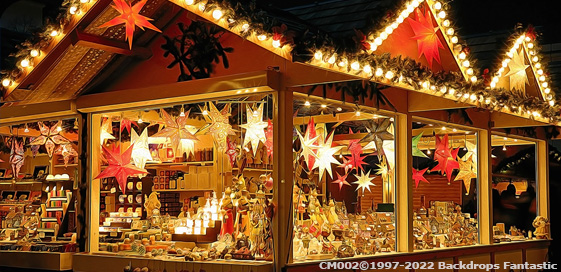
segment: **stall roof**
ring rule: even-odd
[[[435,0],[413,0],[395,8],[390,8],[392,1],[368,1],[364,0],[334,1],[289,9],[277,14],[273,11],[263,12],[254,6],[245,7],[241,2],[228,1],[140,0],[146,3],[140,14],[156,19],[152,22],[162,30],[181,10],[171,2],[228,30],[286,59],[302,62],[317,67],[347,74],[357,79],[366,79],[406,89],[437,96],[473,107],[479,107],[532,119],[545,123],[556,123],[559,117],[557,106],[533,100],[529,102],[522,96],[514,96],[503,88],[489,88],[485,78],[477,75],[477,69],[473,69],[474,61],[460,42],[447,13],[449,5]],[[135,56],[146,59],[151,54],[146,47],[157,33],[152,31],[136,31],[135,42],[131,51],[124,41],[125,29],[123,25],[99,29],[100,25],[119,15],[110,5],[110,0],[90,0],[75,6],[68,6],[62,17],[62,27],[50,25],[42,35],[43,41],[37,44],[29,44],[23,50],[19,64],[8,76],[3,78],[3,97],[6,102],[35,103],[74,99],[88,89],[97,74],[109,65],[124,65],[129,58],[122,58],[117,56]],[[433,26],[437,28],[431,38],[437,52],[450,55],[448,62],[455,65],[436,69],[427,68],[426,62],[435,51],[423,51],[424,57],[409,54],[406,58],[393,52],[399,40],[393,38],[410,19],[424,24],[420,27]],[[299,25],[309,31],[292,32],[284,23],[290,26]],[[32,54],[33,47],[40,48],[38,56]],[[366,33],[354,32],[357,28],[363,29]]]

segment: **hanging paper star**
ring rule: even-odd
[[[360,167],[360,170],[364,171],[363,166],[368,164],[364,162],[364,158],[368,157],[366,156],[361,156],[361,155],[363,151],[362,147],[360,143],[360,139],[354,139],[349,141],[348,150],[349,150],[351,154],[348,158],[350,158],[350,162],[352,166],[352,168],[354,168],[358,170]],[[349,134],[352,135],[353,133],[352,129],[349,129]]]
[[[343,158],[343,163],[337,167],[342,168],[344,168],[346,174],[349,170],[353,169],[353,165],[351,161],[352,160],[347,160],[347,158],[343,157],[342,160]]]
[[[361,171],[361,175],[360,176],[354,175],[357,179],[358,180],[352,183],[358,185],[358,186],[356,189],[357,192],[360,189],[362,189],[362,193],[363,195],[366,188],[371,193],[370,186],[374,186],[376,185],[371,182],[374,178],[370,178],[370,171],[367,172],[367,174],[364,174],[364,171]]]
[[[273,125],[271,119],[268,119],[267,129],[265,132],[266,140],[265,144],[267,151],[267,157],[268,157],[272,158],[273,154]]]
[[[115,139],[115,137],[111,134],[112,132],[111,122],[108,117],[108,119],[105,119],[102,123],[100,131],[100,144],[102,145],[104,144],[106,139]]]
[[[227,141],[228,147],[226,150],[226,155],[228,156],[231,167],[234,167],[238,153],[235,143],[229,140],[231,139],[227,138]]]
[[[56,154],[63,156],[64,163],[65,167],[69,164],[68,163],[72,157],[76,157],[79,155],[78,154],[74,148],[73,149],[72,144],[68,143],[70,144],[64,144],[60,145],[56,152]]]
[[[467,159],[465,155],[464,158],[463,158],[458,161],[459,165],[459,171],[454,180],[455,181],[462,180],[464,184],[466,191],[466,195],[469,194],[471,183],[472,178],[477,178],[477,174],[473,170],[474,163],[472,162],[471,156],[467,157]]]
[[[296,130],[301,143],[302,149],[300,156],[304,157],[304,160],[309,169],[313,169],[315,165],[315,161],[318,157],[316,153],[318,148],[317,142],[318,138],[313,127],[313,120],[310,120],[304,136],[302,136],[300,132]],[[312,127],[310,130],[310,126]]]
[[[347,173],[342,176],[338,173],[337,174],[338,178],[332,182],[339,185],[340,192],[344,184],[345,185],[350,186],[350,185],[347,181],[348,173]]]
[[[151,29],[158,32],[162,32],[159,29],[149,22],[153,19],[140,15],[140,12],[145,4],[146,4],[147,0],[142,0],[138,2],[133,6],[132,6],[124,0],[113,0],[114,4],[116,4],[111,6],[121,14],[109,21],[98,27],[101,28],[109,27],[121,24],[125,24],[126,30],[126,40],[128,40],[130,50],[132,48],[133,34],[134,36],[135,26],[137,26],[144,31],[144,27]]]
[[[52,156],[56,145],[71,143],[70,141],[64,137],[60,135],[57,129],[62,125],[62,121],[58,121],[55,125],[49,128],[42,122],[38,122],[39,127],[41,135],[36,138],[35,140],[30,143],[31,146],[36,145],[44,145],[50,158]]]
[[[477,172],[477,163],[475,162],[475,158],[477,158],[477,149],[476,144],[466,141],[465,146],[465,150],[467,150],[462,159],[462,160],[467,161],[468,159],[473,162],[473,166],[474,172]]]
[[[412,177],[415,183],[415,188],[418,188],[420,181],[423,181],[430,184],[430,182],[423,176],[428,169],[428,168],[423,169],[421,170],[417,170],[414,168],[412,168]]]
[[[235,135],[235,132],[229,122],[230,110],[230,104],[226,104],[220,112],[213,103],[209,102],[210,111],[206,111],[206,107],[201,109],[202,112],[206,112],[207,114],[203,114],[205,121],[209,123],[200,129],[199,133],[203,133],[210,132],[217,147],[219,151],[223,151],[227,149],[227,139],[226,141],[228,135]]]
[[[25,159],[23,144],[23,141],[18,142],[16,138],[13,138],[9,161],[11,166],[14,180],[18,178],[20,170],[24,163]]]
[[[522,50],[518,51],[518,50],[514,53],[510,62],[508,62],[509,72],[504,75],[504,77],[508,77],[510,82],[510,89],[522,91],[525,91],[525,85],[529,83],[527,75],[525,70],[530,66],[525,64],[525,58]]]
[[[378,171],[377,169],[376,174],[381,176],[384,181],[388,181],[389,175],[390,170],[389,172],[388,166],[385,159],[382,159],[381,163],[375,165],[378,166]]]
[[[122,132],[125,128],[129,134],[130,132],[131,134],[131,125],[133,125],[137,127],[137,128],[139,127],[137,123],[123,117],[121,120],[120,125],[120,129]]]
[[[319,170],[319,179],[321,182],[324,173],[326,169],[330,177],[333,177],[331,164],[340,165],[340,163],[333,157],[335,153],[339,152],[342,146],[332,147],[332,143],[334,135],[332,132],[325,140],[325,142],[319,144],[316,155],[317,155],[317,159],[312,170],[318,168]]]
[[[255,156],[260,142],[266,143],[266,138],[264,129],[267,127],[267,123],[263,121],[263,104],[260,104],[257,110],[253,110],[251,107],[247,106],[246,113],[247,123],[239,126],[246,130],[246,131],[243,143],[244,148],[249,143],[251,143],[253,154]]]
[[[374,142],[377,152],[378,157],[381,159],[384,154],[383,141],[388,140],[393,140],[394,138],[392,133],[388,132],[388,128],[389,128],[391,124],[391,120],[388,118],[383,118],[385,119],[369,120],[365,126],[369,133],[359,141],[360,143],[365,142],[369,143]]]
[[[427,8],[424,15],[418,7],[415,11],[416,19],[414,20],[409,18],[407,19],[412,29],[415,34],[412,38],[417,40],[418,50],[420,59],[423,54],[431,68],[433,59],[437,61],[435,62],[441,63],[439,52],[439,48],[444,48],[438,36],[437,32],[439,28],[434,26],[430,12]]]
[[[186,125],[190,111],[185,112],[185,116],[179,116],[175,119],[169,115],[166,111],[162,109],[161,112],[162,116],[165,126],[165,128],[156,133],[151,137],[164,137],[169,138],[173,148],[176,155],[177,156],[181,155],[184,150],[191,152],[192,148],[188,142],[185,143],[185,148],[181,140],[198,141],[197,137],[187,130]]]
[[[438,161],[438,165],[430,171],[441,171],[442,173],[446,173],[449,182],[451,180],[451,176],[454,169],[458,169],[459,165],[456,159],[459,149],[450,149],[448,139],[448,134],[443,136],[442,141],[438,135],[435,136],[435,142],[436,144],[434,156],[437,161]]]
[[[428,156],[418,148],[418,144],[420,140],[422,137],[423,133],[422,132],[418,135],[413,137],[412,140],[412,156],[419,157],[428,158]]]
[[[153,159],[150,153],[148,141],[148,136],[147,129],[143,130],[140,136],[137,133],[133,128],[131,136],[131,144],[134,146],[132,150],[131,156],[133,160],[134,165],[140,169],[144,169],[147,161],[151,161]]]
[[[103,151],[103,155],[108,164],[107,168],[102,171],[95,179],[98,179],[111,177],[115,177],[117,181],[122,192],[124,193],[125,191],[127,179],[128,177],[141,174],[147,174],[148,172],[135,166],[131,162],[131,157],[134,147],[133,143],[125,152],[121,154],[119,150],[119,146],[113,146],[110,150],[104,146],[102,147]]]

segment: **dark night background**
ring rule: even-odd
[[[500,56],[507,45],[507,39],[514,31],[515,26],[520,22],[524,28],[531,24],[536,27],[538,34],[543,34],[537,38],[542,48],[544,62],[548,63],[547,69],[552,79],[553,90],[557,90],[561,83],[561,21],[559,17],[558,1],[552,0],[536,0],[532,1],[522,0],[499,1],[493,0],[456,0],[451,2],[452,10],[450,17],[454,23],[460,36],[472,48],[472,52],[479,61],[479,68],[492,68],[500,60]],[[0,69],[10,68],[8,55],[15,51],[15,46],[26,38],[44,22],[50,18],[55,18],[61,10],[62,0],[0,0],[0,39],[1,43],[0,54],[2,61]],[[559,213],[561,186],[561,165],[551,156],[552,162],[550,168],[550,206],[553,237],[559,239],[557,230],[560,223],[560,217]],[[273,0],[267,1],[257,0],[258,5],[272,9],[288,9],[303,5],[311,7],[316,4],[335,1],[285,0]],[[560,259],[559,240],[553,240],[550,261],[556,262]],[[492,50],[479,50],[477,45],[493,43]],[[561,143],[552,142],[551,150],[561,150]],[[485,42],[481,42],[481,37],[485,37]]]

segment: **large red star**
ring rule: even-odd
[[[459,149],[452,149],[449,147],[448,136],[446,133],[441,140],[437,134],[435,137],[435,144],[436,142],[434,157],[438,161],[438,165],[430,171],[438,171],[445,172],[449,182],[451,179],[452,173],[454,169],[459,169],[459,164],[456,160]]]
[[[419,58],[424,55],[430,67],[432,67],[432,61],[433,59],[440,63],[441,63],[439,52],[439,48],[444,48],[437,34],[439,28],[434,26],[432,20],[432,15],[431,17],[430,12],[427,8],[424,16],[419,8],[415,9],[416,20],[408,18],[408,21],[412,29],[415,34],[412,38],[417,40],[419,54]]]
[[[100,26],[100,28],[109,27],[121,24],[125,24],[126,30],[126,38],[129,43],[129,48],[132,48],[132,43],[135,27],[136,25],[144,31],[144,27],[151,29],[158,32],[162,32],[159,29],[149,22],[153,19],[140,15],[140,12],[145,4],[146,4],[147,0],[142,0],[132,6],[124,0],[113,0],[115,5],[111,6],[121,14],[109,21]]]
[[[427,183],[431,183],[423,177],[425,176],[423,176],[428,169],[428,168],[423,169],[421,170],[417,170],[414,168],[412,168],[412,177],[415,183],[415,188],[417,188],[421,180]]]
[[[344,184],[350,186],[346,179],[347,179],[348,173],[342,176],[338,173],[337,174],[338,178],[331,183],[339,184],[339,190],[341,190]]]
[[[125,192],[126,183],[129,176],[140,174],[147,174],[148,172],[135,166],[131,162],[131,157],[134,144],[131,144],[125,152],[121,154],[119,150],[119,146],[115,145],[109,149],[103,146],[103,155],[108,164],[107,168],[102,171],[95,179],[98,179],[110,177],[115,177],[118,183],[120,188],[123,193]]]
[[[350,140],[349,143],[348,149],[352,155],[349,157],[352,167],[357,169],[358,172],[359,168],[364,172],[363,165],[368,165],[362,160],[367,157],[365,156],[359,156],[361,155],[363,150],[361,144],[359,143],[361,139],[357,139],[353,140]],[[352,129],[349,129],[349,134],[353,135],[353,133]]]

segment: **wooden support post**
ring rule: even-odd
[[[275,260],[275,271],[281,271],[286,264],[292,262],[292,239],[293,225],[291,213],[292,202],[293,172],[293,166],[292,161],[293,155],[292,151],[293,113],[293,92],[283,87],[281,90],[274,93],[274,99],[275,103],[273,124],[274,128],[273,142],[274,146],[273,166],[274,184],[274,199],[277,206],[277,213],[274,218],[273,223],[274,228]]]
[[[99,233],[100,193],[100,182],[98,179],[94,179],[100,172],[101,168],[99,159],[101,154],[100,134],[101,120],[101,115],[97,114],[89,114],[89,130],[90,140],[87,146],[89,155],[88,158],[88,181],[89,183],[87,197],[87,206],[88,204],[87,217],[88,235],[87,252],[98,252],[99,244]]]
[[[413,209],[412,172],[411,168],[412,164],[412,116],[409,114],[398,114],[396,117],[395,150],[396,148],[396,181],[395,185],[396,201],[396,206],[397,247],[397,252],[412,252],[414,244],[413,235]]]
[[[491,152],[492,148],[491,141],[491,130],[479,130],[477,136],[478,171],[477,190],[478,208],[479,240],[480,244],[492,244],[493,218],[492,187],[492,165]]]
[[[548,144],[547,140],[539,140],[536,144],[536,164],[537,196],[537,215],[545,217],[550,219],[549,203],[549,179]]]

